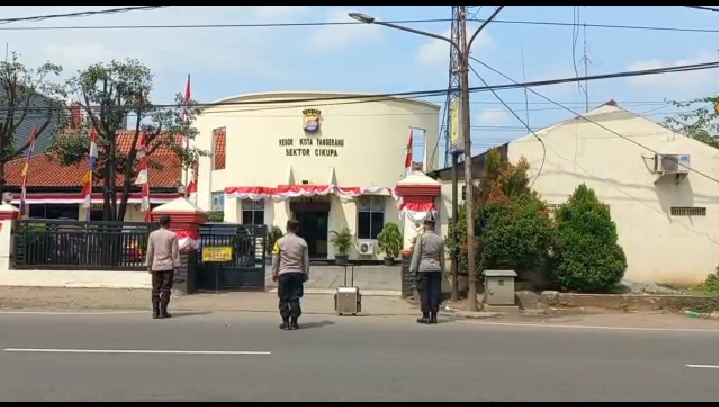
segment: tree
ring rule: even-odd
[[[566,203],[560,206],[555,214],[556,230],[555,248],[553,248],[554,262],[553,272],[556,283],[563,289],[590,292],[601,292],[609,290],[621,281],[627,267],[627,261],[623,250],[619,244],[615,225],[611,218],[608,207],[599,201],[593,189],[580,184]]]
[[[496,149],[486,152],[485,169],[475,196],[470,198],[475,200],[475,230],[477,234],[477,258],[480,259],[476,273],[485,269],[498,268],[535,272],[541,271],[547,263],[552,239],[552,224],[545,204],[536,192],[531,191],[529,178],[527,174],[529,164],[523,159],[514,165],[504,160]],[[466,207],[462,206],[459,213],[460,225],[457,229],[451,226],[447,243],[449,250],[459,247],[461,255],[463,269],[467,268],[466,255],[469,249],[466,245],[466,228],[462,227],[462,219],[466,219]]]
[[[182,95],[176,95],[174,106],[159,106],[152,103],[153,77],[151,70],[136,60],[127,60],[93,64],[68,82],[69,89],[79,96],[81,107],[87,118],[80,131],[58,133],[48,154],[49,158],[59,160],[63,166],[79,165],[89,156],[89,133],[93,128],[98,136],[99,157],[93,176],[104,183],[104,219],[110,221],[124,221],[131,187],[137,174],[137,142],[144,131],[150,155],[147,164],[159,169],[162,164],[152,159],[152,153],[160,149],[171,150],[180,160],[183,168],[190,168],[199,156],[208,156],[207,152],[193,148],[186,148],[178,139],[194,139],[198,131],[190,125],[198,112],[195,100],[185,101]],[[133,134],[129,150],[124,151],[118,147],[118,134],[127,128]],[[186,105],[189,121],[181,121],[181,111]],[[117,185],[118,176],[122,176],[122,185]]]
[[[18,157],[29,149],[30,142],[30,133],[36,125],[39,139],[46,137],[55,129],[51,124],[60,123],[64,101],[64,85],[58,80],[62,69],[59,65],[48,62],[38,68],[30,69],[20,62],[18,53],[13,53],[7,61],[0,62],[0,196],[4,188],[4,168],[6,163]],[[20,130],[27,131],[28,135],[19,134]],[[20,136],[27,136],[20,141]]]
[[[719,148],[719,116],[716,111],[715,107],[719,101],[719,97],[706,97],[692,100],[686,102],[668,101],[669,104],[678,108],[691,110],[666,117],[664,125],[668,128],[674,131],[716,148]]]

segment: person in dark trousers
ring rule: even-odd
[[[304,293],[304,283],[308,280],[309,270],[309,258],[307,241],[297,235],[299,228],[299,222],[291,219],[287,224],[287,233],[275,243],[272,252],[272,276],[273,282],[278,282],[279,309],[282,320],[280,330],[294,330],[299,329],[298,320],[301,314],[300,300]]]
[[[437,323],[437,315],[440,308],[442,292],[442,281],[445,261],[444,240],[435,230],[435,219],[432,212],[424,220],[424,232],[416,238],[410,269],[418,276],[418,290],[420,294],[422,317],[416,322],[426,324],[432,324]]]
[[[160,219],[160,224],[161,228],[150,233],[148,240],[146,258],[146,266],[148,271],[152,276],[152,295],[153,319],[162,319],[171,318],[168,308],[170,302],[171,292],[175,270],[179,268],[180,264],[179,241],[176,233],[170,230],[171,219],[169,215],[162,215]]]

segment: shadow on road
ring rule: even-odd
[[[300,326],[301,329],[308,329],[321,328],[327,326],[334,325],[335,323],[331,321],[315,321],[313,322],[309,322],[301,323]]]
[[[214,312],[202,311],[174,311],[176,312],[171,312],[172,316],[172,319],[182,318],[186,317],[195,316],[200,316],[212,314]]]

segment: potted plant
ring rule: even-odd
[[[275,244],[282,236],[283,238],[283,233],[279,227],[274,224],[270,229],[268,233],[267,246],[267,261],[271,266],[272,258],[272,251]]]
[[[338,265],[344,265],[348,264],[349,252],[353,242],[353,238],[352,234],[347,227],[338,232],[332,230],[332,243],[335,249],[335,263]]]
[[[381,250],[385,252],[385,266],[395,266],[395,261],[399,256],[403,238],[398,225],[394,223],[387,223],[380,232],[377,237],[378,239],[378,245]]]

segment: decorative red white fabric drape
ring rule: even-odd
[[[426,202],[418,201],[409,201],[400,203],[399,208],[399,213],[400,217],[416,223],[423,222],[429,214],[435,212],[434,203],[431,201]]]
[[[195,230],[177,230],[176,233],[178,237],[180,250],[191,249],[198,250],[200,246],[200,239],[199,232]]]
[[[231,198],[256,200],[271,199],[281,201],[291,198],[300,197],[324,196],[332,194],[336,195],[342,198],[352,198],[364,195],[379,195],[392,196],[394,191],[390,188],[373,186],[357,187],[341,187],[333,185],[281,185],[277,187],[231,187],[225,188],[225,196]]]

